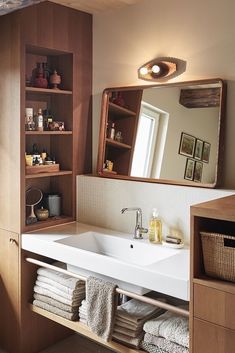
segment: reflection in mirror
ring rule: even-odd
[[[218,80],[207,80],[151,86],[146,86],[106,89],[103,95],[98,164],[99,175],[111,177],[177,184],[212,187],[218,185],[221,167],[220,159],[222,139],[222,128],[225,96],[224,81]]]

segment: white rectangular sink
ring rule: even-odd
[[[176,254],[178,250],[174,249],[165,248],[160,246],[153,245],[149,243],[145,243],[141,240],[135,241],[137,240],[127,239],[121,236],[113,236],[91,231],[78,235],[68,237],[57,241],[57,242],[89,252],[109,257],[132,264],[146,266],[174,255]]]

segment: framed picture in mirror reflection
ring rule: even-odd
[[[194,176],[193,180],[196,182],[201,182],[202,178],[203,163],[198,161],[195,162],[194,172]]]
[[[192,181],[194,178],[194,170],[196,161],[192,159],[188,158],[187,157],[186,164],[184,178],[184,179]]]
[[[196,139],[195,149],[194,154],[194,158],[198,160],[201,160],[202,159],[203,145],[203,141],[199,139]]]
[[[203,146],[202,161],[208,163],[209,163],[210,149],[210,145],[211,147],[210,143],[206,142],[204,142]]]
[[[179,154],[189,157],[193,157],[194,155],[195,146],[196,142],[196,138],[195,137],[183,132],[182,131],[181,136],[179,150]]]

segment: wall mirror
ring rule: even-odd
[[[223,144],[226,84],[220,79],[205,80],[144,86],[107,88],[103,93],[97,170],[100,176],[123,179],[205,187],[213,187],[218,186],[221,180]]]

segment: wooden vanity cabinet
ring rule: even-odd
[[[102,129],[105,137],[100,141],[99,152],[99,165],[103,165],[109,159],[113,164],[113,169],[112,174],[126,175],[130,175],[131,170],[131,166],[134,150],[139,117],[142,94],[142,90],[127,91],[123,90],[119,93],[118,89],[110,89],[109,92],[104,92],[103,99],[107,99],[107,110],[102,112],[102,115],[105,114],[102,119],[104,126],[100,128]],[[121,93],[122,105],[118,104],[114,99]],[[112,126],[114,123],[115,134],[114,138],[111,138],[110,133]],[[115,137],[117,132],[121,132],[122,139],[119,142]],[[104,174],[109,174],[109,171],[104,171]],[[110,90],[113,91],[111,95]]]
[[[215,278],[212,278],[206,275],[204,267],[200,231],[214,232],[225,234],[235,235],[235,195],[195,205],[191,207],[191,271],[190,326],[191,335],[190,340],[190,353],[199,353],[203,352],[210,353],[234,353],[235,345],[235,283]]]
[[[24,295],[26,287],[32,292],[32,276],[36,269],[24,265],[24,256],[21,250],[21,233],[73,221],[76,216],[76,174],[91,173],[91,105],[92,83],[92,15],[46,1],[0,17],[0,41],[1,45],[0,56],[0,135],[1,145],[0,154],[1,160],[0,187],[0,283],[0,348],[9,353],[36,353],[68,335],[71,331],[53,322],[33,313],[28,307],[29,297]],[[60,193],[62,200],[62,217],[49,219],[32,225],[26,225],[26,212],[25,191],[31,187],[36,187],[47,193]],[[33,107],[35,112],[40,108],[50,108],[55,121],[64,121],[66,131],[25,131],[25,107]],[[40,149],[45,148],[60,163],[60,171],[51,173],[27,173],[25,166],[25,151],[30,152],[35,142]],[[48,88],[38,88],[26,85],[26,77],[30,76],[37,62],[47,62],[52,69],[57,69],[62,81],[59,90]]]

